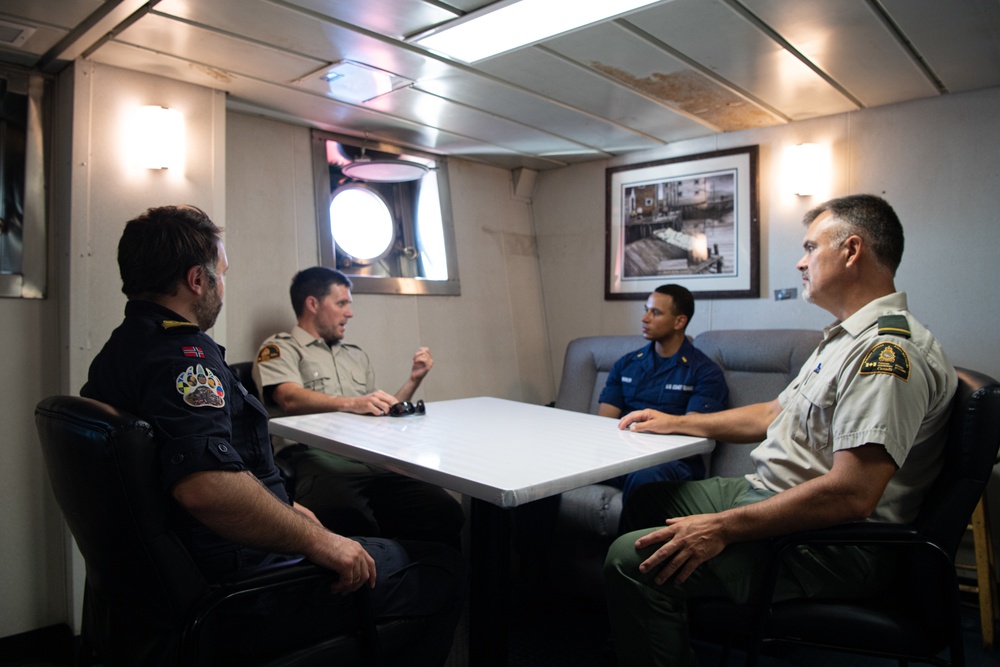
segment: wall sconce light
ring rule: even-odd
[[[133,117],[133,128],[130,142],[133,163],[144,168],[155,169],[176,169],[184,167],[185,147],[185,118],[179,110],[156,106],[143,106],[136,110]]]
[[[788,148],[786,152],[786,177],[790,190],[800,196],[810,196],[825,190],[829,184],[829,160],[828,151],[822,145],[811,143],[803,143]]]

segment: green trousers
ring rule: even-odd
[[[659,545],[637,550],[634,543],[639,537],[663,526],[665,518],[717,512],[760,501],[774,494],[753,489],[745,479],[711,478],[693,482],[667,482],[639,487],[622,514],[622,535],[610,546],[605,565],[608,603],[614,643],[620,665],[631,667],[651,666],[696,667],[698,663],[689,641],[686,599],[693,597],[727,597],[737,602],[746,602],[752,599],[761,586],[769,545],[766,540],[731,544],[721,554],[702,564],[681,586],[669,581],[662,585],[654,584],[655,571],[640,575],[638,567]],[[872,549],[837,547],[801,549],[788,559],[777,584],[775,600],[814,596],[854,597],[872,593],[892,568],[887,555]],[[635,530],[642,525],[654,527]]]

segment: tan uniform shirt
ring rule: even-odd
[[[308,389],[331,396],[356,397],[368,394],[375,390],[375,380],[374,371],[367,354],[359,347],[341,342],[330,346],[323,340],[315,337],[296,325],[290,333],[279,333],[266,340],[261,346],[254,368],[254,378],[262,395],[266,395],[263,389],[287,382],[299,384]]]
[[[888,485],[871,520],[909,522],[915,518],[923,495],[940,470],[949,407],[957,386],[957,376],[935,337],[908,312],[905,293],[898,292],[872,301],[848,319],[826,328],[824,338],[795,380],[778,396],[782,410],[768,429],[766,439],[750,454],[757,472],[746,476],[753,486],[780,492],[831,471],[834,452],[873,443],[883,445],[899,468]]]

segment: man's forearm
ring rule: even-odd
[[[186,477],[176,484],[173,490],[174,498],[201,523],[224,538],[252,548],[281,553],[309,553],[326,530],[278,499],[249,472],[203,471]]]
[[[866,519],[873,513],[888,483],[898,468],[881,445],[870,444],[836,453],[834,467],[829,473],[795,486],[760,502],[727,510],[719,515],[725,519],[727,542],[763,539],[805,530],[811,530]]]
[[[350,411],[350,398],[330,395],[286,383],[275,388],[273,398],[286,416],[319,413],[325,412]]]
[[[404,384],[394,395],[399,402],[410,401],[422,382],[422,379],[416,380],[409,378]]]
[[[683,434],[737,443],[751,443],[761,441],[766,435],[767,429],[781,410],[780,405],[776,400],[769,403],[760,403],[714,413],[688,413],[684,415],[671,415],[653,410],[640,410],[625,415],[619,423],[619,428],[627,428],[639,432],[648,432],[664,434]]]

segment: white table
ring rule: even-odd
[[[471,520],[473,579],[470,630],[471,665],[506,664],[506,601],[510,529],[506,509],[671,460],[711,451],[715,442],[695,437],[642,434],[619,430],[614,419],[489,397],[480,397],[427,403],[426,414],[401,417],[375,417],[341,413],[327,413],[271,419],[270,433],[420,479],[473,498]]]

